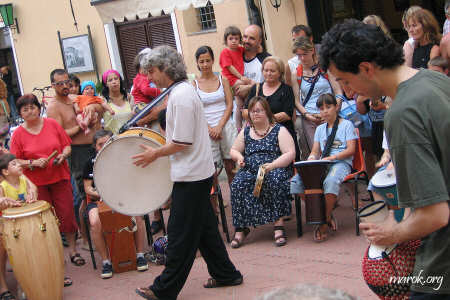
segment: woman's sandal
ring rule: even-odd
[[[228,283],[222,283],[217,281],[213,278],[209,278],[205,284],[202,286],[205,288],[213,288],[231,286],[235,286],[239,285],[243,283],[243,278],[242,276]]]
[[[76,253],[72,256],[70,256],[70,261],[76,266],[81,266],[85,265],[86,261],[81,256],[79,253]]]
[[[316,226],[314,229],[313,234],[314,242],[319,243],[326,241],[329,238],[328,233],[329,232],[323,232],[320,230],[321,226],[322,225],[316,225]]]
[[[73,283],[72,279],[69,277],[64,277],[64,287],[67,287],[72,285]]]
[[[282,234],[280,235],[276,235],[274,236],[274,240],[275,246],[279,247],[283,246],[287,244],[287,236],[285,235],[284,226],[274,226],[274,233],[275,235],[275,231],[282,231]]]
[[[236,249],[242,246],[242,244],[244,240],[247,236],[251,230],[247,227],[243,228],[240,228],[236,229],[235,236],[231,242],[231,248]],[[243,232],[244,236],[241,240],[237,239],[236,236],[236,232]]]
[[[6,291],[0,294],[0,300],[15,300],[16,298],[12,295],[10,291]]]

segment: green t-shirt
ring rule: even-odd
[[[391,153],[395,166],[400,207],[418,208],[446,201],[449,203],[450,179],[450,79],[435,71],[421,70],[414,76],[398,86],[397,95],[385,117],[385,127]],[[412,285],[412,290],[418,292],[440,294],[450,294],[450,224],[421,239],[422,243],[416,254],[416,262],[414,272],[415,277],[419,275],[421,279]],[[441,285],[438,277],[434,278],[429,276],[443,276]]]

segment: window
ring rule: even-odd
[[[198,8],[197,11],[198,22],[202,31],[207,30],[216,29],[216,23],[213,5],[208,1],[205,7]]]

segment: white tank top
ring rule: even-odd
[[[203,104],[204,111],[207,122],[209,126],[213,127],[217,126],[220,120],[223,116],[226,109],[225,95],[221,78],[220,74],[218,77],[220,85],[216,91],[210,93],[202,91],[199,87],[198,81],[195,79],[196,86],[196,90]]]

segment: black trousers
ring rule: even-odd
[[[173,188],[171,209],[168,224],[168,237],[167,260],[165,268],[161,274],[155,279],[153,284],[150,288],[160,300],[175,300],[180,292],[186,281],[196,256],[198,248],[207,264],[209,274],[220,283],[226,283],[231,282],[242,276],[230,260],[222,239],[219,233],[217,220],[210,202],[210,194],[212,183],[212,177],[200,181],[190,182],[175,182]]]

